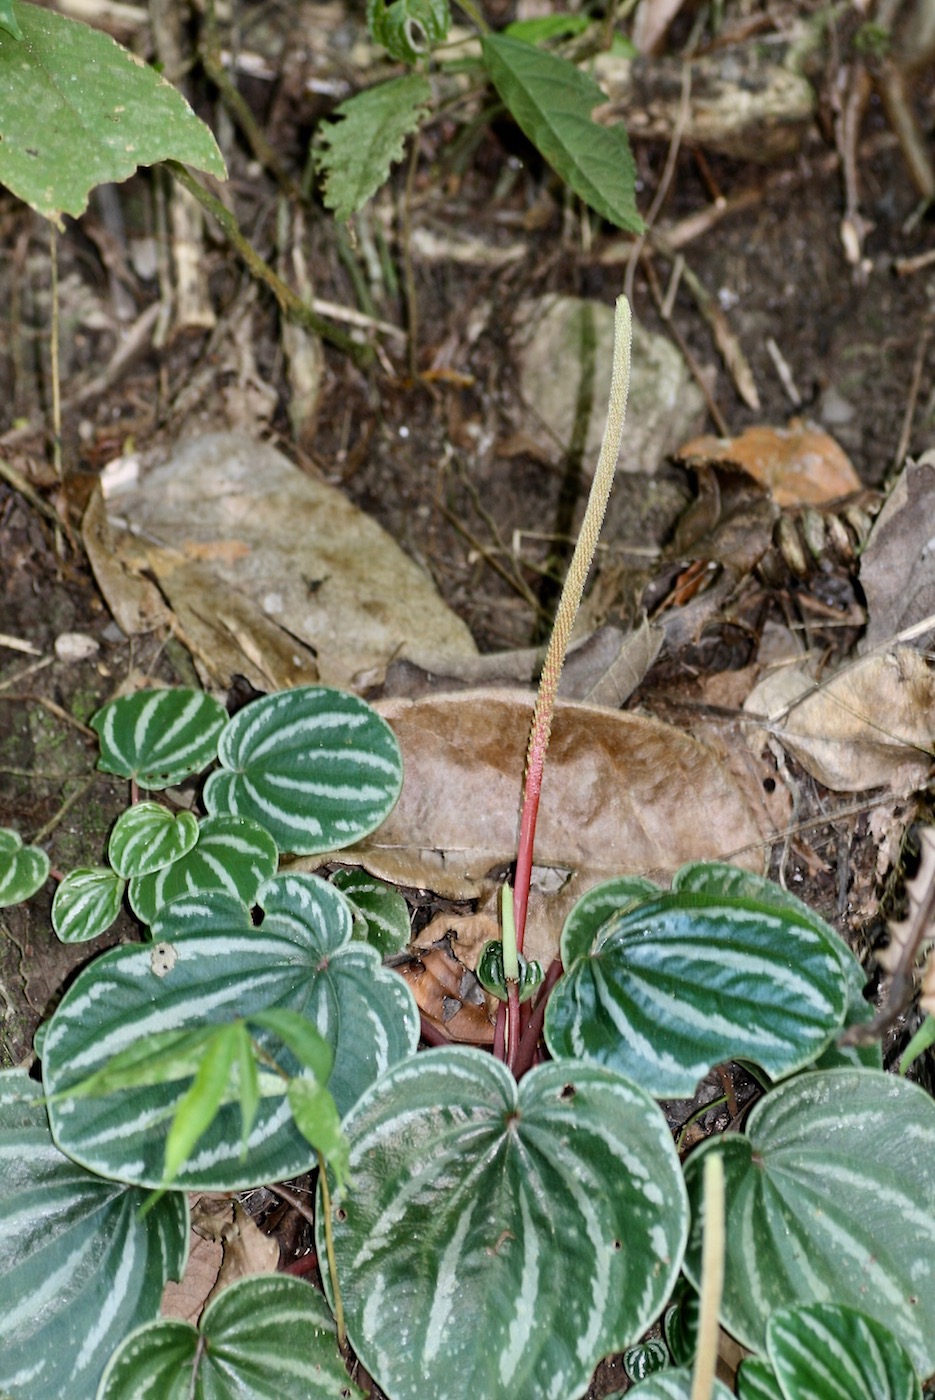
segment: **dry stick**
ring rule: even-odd
[[[704,1160],[703,1183],[703,1208],[704,1236],[703,1240],[698,1343],[692,1381],[691,1400],[710,1400],[714,1384],[718,1344],[718,1317],[723,1287],[725,1243],[724,1176],[723,1159],[721,1153],[714,1150]]]
[[[536,823],[545,759],[549,741],[557,689],[573,627],[602,525],[621,445],[629,386],[632,327],[629,303],[622,295],[616,302],[614,353],[607,423],[579,537],[573,553],[559,601],[538,688],[528,746],[514,889],[514,913],[517,952],[522,952],[531,876]],[[512,1007],[508,1022],[508,1055],[511,1065],[515,1062],[519,1038],[518,1008]]]

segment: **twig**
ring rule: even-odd
[[[931,324],[925,324],[920,334],[899,438],[893,463],[893,472],[900,471],[909,449],[917,402],[920,389],[926,354],[932,332]]]
[[[691,63],[687,61],[683,63],[680,102],[662,174],[651,205],[645,219],[646,229],[637,239],[628,259],[624,281],[624,293],[632,306],[633,300],[633,285],[636,266],[641,256],[648,232],[652,229],[667,194],[674,172],[683,134],[690,114],[691,74]]]
[[[703,394],[710,415],[721,436],[729,436],[730,431],[729,426],[716,401],[696,359],[675,321],[668,317],[667,324],[674,339],[692,376]],[[646,250],[643,257],[644,269],[651,294],[659,312],[663,316],[664,298],[650,253]]]
[[[419,326],[419,311],[412,252],[412,207],[418,162],[419,141],[417,132],[410,139],[410,149],[403,203],[401,235],[403,272],[407,312],[408,346],[408,362],[410,377],[415,380],[418,374],[417,358]]]
[[[57,478],[61,480],[63,475],[62,452],[62,428],[60,362],[60,316],[58,262],[58,233],[54,224],[50,222],[50,257],[52,306],[51,311],[50,341],[52,415],[52,441],[53,463]]]

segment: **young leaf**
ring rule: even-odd
[[[767,1326],[767,1352],[785,1400],[821,1395],[822,1400],[922,1400],[921,1386],[907,1351],[882,1321],[851,1308],[829,1304],[814,1305],[780,1310],[772,1315]]]
[[[505,974],[503,942],[498,939],[487,942],[481,951],[476,970],[477,979],[485,990],[503,1001],[508,999],[507,979]],[[541,965],[537,962],[529,960],[518,954],[518,983],[520,1004],[527,1001],[534,995],[543,982],[544,974]]]
[[[248,907],[254,904],[260,884],[275,873],[279,854],[274,841],[264,827],[244,817],[218,816],[203,819],[199,824],[197,844],[187,853],[155,873],[131,880],[129,888],[130,904],[137,916],[146,923],[152,923],[158,909],[173,899],[208,891],[226,891]]]
[[[343,1123],[351,1145],[350,1166],[354,1187],[333,1215],[335,1250],[349,1336],[364,1365],[393,1400],[474,1400],[478,1397],[539,1396],[570,1400],[583,1394],[597,1359],[634,1343],[661,1308],[678,1272],[686,1223],[684,1187],[664,1117],[644,1092],[612,1072],[578,1062],[535,1067],[518,1085],[501,1063],[473,1049],[435,1049],[394,1067],[370,1090]],[[321,1206],[317,1224],[319,1251],[325,1251]]]
[[[196,1030],[155,1031],[112,1056],[101,1069],[69,1086],[68,1097],[76,1098],[100,1096],[118,1092],[125,1089],[169,1083],[192,1077],[199,1069],[205,1048],[216,1034],[216,1027],[209,1026]]]
[[[322,1084],[305,1077],[296,1077],[289,1081],[288,1099],[297,1126],[302,1134],[323,1158],[334,1174],[339,1192],[346,1186],[349,1172],[349,1143],[341,1128],[341,1122],[333,1097]]]
[[[291,1011],[280,1008],[254,1013],[250,1018],[250,1025],[261,1027],[273,1033],[288,1047],[301,1065],[308,1069],[317,1081],[323,1085],[327,1082],[333,1063],[333,1051],[329,1044],[307,1018]]]
[[[578,960],[556,986],[546,1011],[545,1038],[553,1057],[583,1056],[612,1066],[660,1098],[689,1097],[702,1076],[718,1063],[735,1058],[749,1059],[778,1079],[814,1061],[841,1027],[848,990],[834,936],[789,909],[745,900],[673,890],[618,914],[600,929],[592,955]]]
[[[62,943],[76,943],[96,938],[107,930],[118,916],[127,883],[109,868],[94,867],[74,869],[59,883],[52,905],[52,925]]]
[[[146,790],[159,790],[176,784],[206,768],[216,756],[218,738],[227,720],[226,712],[219,702],[199,690],[177,689],[143,691],[111,701],[93,716],[91,724],[100,737],[101,753],[98,769],[136,780]]]
[[[935,1103],[918,1085],[876,1071],[844,1068],[807,1074],[777,1087],[751,1111],[746,1136],[730,1135],[701,1146],[686,1163],[686,1183],[696,1206],[685,1273],[698,1286],[702,1226],[701,1177],[705,1153],[713,1147],[724,1154],[727,1212],[726,1274],[722,1308],[723,1325],[744,1345],[763,1351],[770,1314],[782,1307],[829,1300],[861,1309],[871,1300],[885,1300],[886,1324],[906,1349],[920,1375],[935,1370]]]
[[[8,828],[0,828],[0,908],[17,904],[29,898],[40,889],[48,877],[50,865],[47,855],[38,847],[24,846],[18,832]]]
[[[450,20],[448,0],[394,0],[388,5],[385,0],[367,0],[367,26],[374,40],[383,45],[394,59],[414,63],[427,54],[447,37]]]
[[[402,781],[401,757],[395,735],[383,719],[355,695],[312,685],[266,696],[245,707],[230,720],[220,739],[217,753],[224,768],[209,775],[203,795],[210,814],[230,813],[254,818],[270,832],[280,849],[298,854],[319,854],[351,844],[378,827],[398,799]]]
[[[404,898],[398,891],[371,876],[363,870],[341,868],[332,873],[330,882],[344,894],[352,906],[355,917],[355,937],[360,937],[374,946],[384,959],[402,950],[408,944],[411,932],[408,907]]]
[[[123,812],[114,826],[108,846],[108,856],[117,874],[124,879],[145,876],[161,869],[192,850],[198,840],[198,820],[191,812],[182,811],[175,815],[156,802],[139,802]]]
[[[583,201],[611,223],[638,234],[644,227],[635,204],[635,166],[624,126],[601,127],[591,119],[591,109],[607,100],[599,85],[565,59],[511,38],[488,34],[481,39],[484,62],[492,82],[520,128],[558,174]]]
[[[623,1354],[623,1366],[629,1380],[634,1384],[646,1378],[670,1367],[670,1359],[668,1349],[664,1343],[655,1339],[651,1339],[630,1348]]]
[[[0,181],[41,214],[59,224],[62,212],[78,217],[86,209],[89,192],[97,184],[126,180],[139,166],[174,158],[225,179],[225,165],[211,132],[194,114],[182,96],[154,70],[102,32],[32,4],[13,3],[12,14],[21,31],[21,39],[0,29]]]
[[[158,1396],[160,1400],[210,1400],[235,1395],[240,1400],[364,1400],[364,1393],[351,1382],[338,1349],[334,1323],[322,1296],[306,1283],[279,1273],[243,1278],[222,1291],[205,1309],[198,1330],[181,1321],[157,1321],[130,1334],[109,1362],[96,1400],[138,1400],[142,1396]]]
[[[323,177],[323,200],[338,220],[345,221],[358,211],[385,182],[393,164],[403,158],[405,137],[419,129],[431,103],[431,86],[425,78],[417,74],[408,74],[364,91],[339,104],[334,115],[342,120],[322,125],[315,151],[315,167]]]
[[[157,1316],[166,1279],[181,1277],[187,1255],[188,1217],[186,1197],[174,1194],[158,1201],[143,1222],[138,1216],[145,1194],[91,1174],[60,1153],[53,1144],[38,1086],[19,1070],[0,1073],[0,1325],[0,1391],[18,1400],[60,1400],[64,1396],[93,1396],[110,1353],[129,1331]]]
[[[163,1178],[164,1184],[173,1182],[181,1168],[188,1160],[196,1143],[202,1138],[216,1118],[228,1091],[233,1066],[238,1058],[238,1032],[243,1033],[242,1023],[234,1023],[214,1030],[203,1052],[191,1086],[177,1105],[166,1141]]]

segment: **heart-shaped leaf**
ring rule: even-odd
[[[399,952],[408,944],[411,932],[408,907],[404,898],[398,891],[369,875],[366,871],[342,868],[334,871],[330,878],[332,883],[343,893],[352,905],[355,916],[355,934],[373,945],[384,958]]]
[[[218,816],[203,819],[199,824],[197,843],[183,856],[153,874],[131,880],[129,888],[130,904],[137,916],[146,923],[151,923],[160,907],[181,896],[210,891],[226,891],[248,907],[253,905],[260,885],[274,874],[278,859],[276,844],[264,827],[244,817]]]
[[[39,1087],[18,1070],[0,1073],[0,1390],[15,1400],[61,1400],[62,1396],[92,1396],[111,1352],[129,1330],[158,1316],[162,1288],[168,1278],[181,1278],[187,1253],[188,1225],[186,1197],[174,1194],[164,1197],[141,1219],[146,1194],[91,1174],[60,1153],[53,1144]]]
[[[17,904],[29,898],[40,889],[48,877],[50,865],[47,855],[38,847],[24,846],[18,833],[10,828],[0,828],[0,908]]]
[[[216,1400],[225,1395],[242,1400],[363,1400],[363,1392],[351,1382],[338,1349],[333,1320],[321,1295],[303,1281],[275,1273],[243,1278],[222,1291],[205,1309],[198,1330],[183,1321],[157,1321],[132,1333],[109,1361],[97,1400],[139,1400],[144,1395],[166,1400]]]
[[[97,766],[103,771],[133,779],[146,790],[159,790],[176,784],[206,768],[216,756],[218,738],[227,720],[227,713],[219,702],[199,690],[175,689],[142,691],[113,700],[96,713],[90,722],[100,737],[101,753]]]
[[[127,883],[112,870],[101,866],[72,870],[59,884],[52,904],[52,921],[56,934],[63,943],[76,943],[96,938],[108,929],[118,916]]]
[[[563,926],[560,944],[560,958],[565,968],[569,970],[579,958],[587,956],[592,950],[600,932],[611,917],[654,898],[662,892],[660,886],[647,878],[638,876],[621,876],[604,881],[587,891],[574,905]]]
[[[460,1047],[428,1052],[392,1068],[345,1119],[354,1188],[332,1213],[337,1266],[350,1338],[364,1365],[394,1400],[416,1400],[443,1395],[449,1400],[504,1400],[521,1395],[570,1400],[582,1394],[598,1358],[633,1343],[661,1309],[679,1269],[686,1222],[683,1182],[665,1119],[643,1090],[606,1069],[578,1062],[536,1067],[517,1085],[503,1064],[477,1051]],[[319,1249],[325,1249],[321,1209],[318,1216]]]
[[[660,1098],[688,1097],[712,1066],[735,1057],[751,1060],[779,1079],[814,1061],[839,1029],[845,1012],[847,987],[834,937],[791,909],[745,899],[673,890],[612,917],[599,931],[591,955],[579,958],[557,985],[546,1010],[545,1038],[553,1057],[582,1056],[614,1067]]]
[[[117,874],[125,879],[149,875],[171,864],[192,850],[198,839],[198,820],[191,812],[183,811],[175,815],[156,802],[139,802],[123,812],[115,824],[109,841],[108,856]]]
[[[176,899],[161,910],[153,929],[158,942],[110,950],[81,972],[51,1018],[42,1053],[53,1133],[60,1146],[89,1169],[136,1184],[158,1186],[164,1182],[164,1156],[169,1124],[191,1081],[181,1080],[125,1089],[103,1098],[67,1098],[68,1090],[107,1065],[114,1055],[173,1030],[194,1031],[281,1008],[305,1016],[332,1047],[335,1065],[328,1086],[342,1114],[393,1061],[412,1054],[418,1042],[419,1016],[406,983],[381,964],[376,950],[351,941],[352,917],[343,895],[312,875],[271,879],[260,891],[259,902],[268,911],[264,923],[255,929],[244,906],[226,893]],[[219,1111],[174,1181],[180,1189],[235,1190],[264,1181],[286,1179],[308,1169],[313,1159],[308,1142],[292,1120],[284,1079],[279,1097],[264,1095],[248,1137],[244,1160],[239,1102],[222,1091]],[[255,1036],[290,1078],[300,1071],[300,1061],[275,1030],[264,1028]]]
[[[396,802],[401,788],[402,772],[398,743],[386,722],[355,695],[312,685],[266,696],[245,707],[230,721],[219,742],[218,755],[224,768],[210,775],[203,796],[210,814],[233,814],[251,817],[266,827],[282,850],[302,854],[318,854],[348,845],[377,829]]]
[[[767,1350],[783,1400],[880,1400],[921,1400],[921,1386],[906,1349],[882,1322],[853,1309],[829,1304],[818,1304],[776,1311],[767,1325]]]
[[[696,1207],[685,1273],[698,1286],[702,1232],[701,1179],[704,1155],[713,1147],[724,1154],[727,1220],[726,1274],[722,1308],[723,1323],[746,1347],[763,1352],[770,1314],[783,1307],[831,1300],[860,1309],[870,1300],[885,1300],[887,1325],[905,1347],[920,1375],[935,1370],[935,1103],[918,1085],[877,1071],[843,1068],[807,1074],[777,1087],[751,1111],[746,1136],[729,1135],[696,1150],[686,1165],[686,1182]]]

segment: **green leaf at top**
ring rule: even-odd
[[[372,944],[384,958],[401,951],[409,942],[411,930],[408,907],[404,898],[398,891],[371,876],[364,870],[341,868],[333,872],[330,878],[332,884],[346,896],[354,911],[354,935]]]
[[[582,200],[613,225],[638,233],[644,226],[635,204],[635,165],[624,126],[601,127],[591,119],[592,110],[607,99],[599,86],[569,61],[514,39],[488,34],[481,39],[484,62],[492,82],[520,128],[557,173]]]
[[[906,1349],[920,1375],[935,1371],[935,1102],[917,1085],[877,1071],[844,1068],[803,1075],[772,1090],[751,1112],[745,1137],[731,1134],[699,1147],[686,1164],[686,1183],[694,1203],[693,1232],[684,1270],[696,1287],[699,1282],[703,1217],[701,1180],[705,1153],[713,1147],[724,1155],[726,1193],[726,1252],[722,1323],[745,1346],[763,1352],[770,1315],[781,1307],[830,1301],[859,1309],[884,1310],[886,1324]]]
[[[0,1391],[16,1400],[54,1400],[95,1395],[99,1378],[114,1348],[134,1328],[157,1317],[166,1279],[182,1277],[188,1246],[188,1205],[183,1195],[171,1195],[158,1202],[143,1221],[139,1215],[146,1194],[87,1172],[57,1150],[51,1139],[46,1111],[38,1100],[41,1088],[20,1071],[0,1073]]]
[[[12,0],[0,0],[0,28],[18,40],[23,39],[23,34],[15,13]]]
[[[364,91],[341,103],[333,114],[340,120],[321,125],[315,149],[315,167],[323,178],[323,199],[338,220],[345,221],[358,212],[385,182],[393,165],[403,158],[405,136],[418,130],[428,110],[431,99],[431,87],[425,78],[417,74],[407,74]]]
[[[73,943],[85,941],[98,937],[111,926],[119,914],[125,888],[125,881],[111,869],[102,867],[73,869],[59,884],[52,904],[52,921],[55,932],[63,943]]]
[[[350,1380],[338,1349],[334,1323],[322,1296],[306,1282],[279,1273],[245,1278],[227,1287],[207,1305],[197,1330],[188,1323],[173,1320],[154,1322],[129,1335],[113,1356],[104,1375],[97,1400],[136,1400],[145,1395],[164,1400],[214,1400],[223,1395],[243,1400],[364,1400],[363,1392]]]
[[[152,923],[158,909],[176,898],[211,891],[225,891],[248,906],[253,906],[259,885],[275,873],[279,854],[272,838],[261,825],[247,818],[227,815],[206,818],[199,822],[197,843],[187,853],[153,874],[131,880],[129,888],[130,904],[137,916],[147,923]]]
[[[446,39],[450,23],[449,0],[390,0],[367,0],[367,26],[374,40],[383,45],[394,59],[413,63],[426,56],[432,48]]]
[[[636,1085],[605,1069],[577,1062],[537,1066],[517,1084],[503,1064],[477,1050],[455,1047],[426,1052],[395,1066],[371,1088],[343,1123],[351,1145],[352,1190],[333,1215],[335,1250],[349,1336],[364,1365],[393,1400],[473,1400],[515,1396],[573,1400],[583,1394],[596,1361],[635,1342],[666,1301],[679,1269],[686,1220],[683,1184],[670,1133],[657,1106]],[[319,1250],[325,1249],[322,1210],[317,1219]]]
[[[123,812],[115,824],[108,845],[108,856],[117,874],[123,878],[146,876],[167,866],[193,849],[198,839],[198,820],[191,812],[181,811],[176,815],[156,802],[139,802]]]
[[[823,1400],[921,1400],[921,1386],[908,1353],[886,1325],[877,1318],[847,1307],[823,1303],[775,1311],[767,1324],[767,1352],[785,1400],[806,1400],[813,1395]],[[868,1299],[868,1308],[874,1306],[876,1300]]]
[[[218,738],[228,717],[224,707],[212,697],[194,689],[172,689],[142,691],[112,700],[93,716],[91,724],[100,737],[101,751],[98,767],[103,771],[133,779],[142,787],[149,790],[164,789],[204,770],[216,757]]]
[[[338,690],[310,685],[263,697],[244,707],[230,720],[218,743],[218,755],[223,767],[210,775],[204,789],[204,801],[211,815],[227,813],[251,817],[267,828],[281,850],[299,854],[320,854],[348,846],[378,828],[397,801],[402,783],[402,764],[398,743],[388,724],[360,698]]]
[[[50,863],[47,855],[41,848],[23,845],[21,837],[14,829],[0,827],[0,908],[12,906],[28,899],[42,887],[49,875]]]
[[[225,179],[226,169],[213,135],[166,79],[100,31],[40,7],[14,0],[11,11],[23,34],[20,39],[0,30],[0,181],[43,216],[59,223],[62,212],[78,217],[87,207],[89,191],[98,184],[125,180],[140,166],[174,158]]]
[[[690,1097],[700,1078],[719,1062],[738,1058],[750,1060],[778,1079],[806,1066],[818,1056],[840,1029],[848,992],[835,936],[789,910],[746,900],[672,890],[615,915],[599,930],[591,956],[579,958],[557,985],[546,1007],[545,1039],[554,1057],[582,1057],[609,1064],[660,1098]]]

